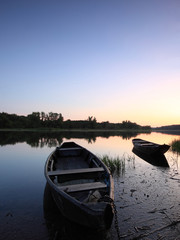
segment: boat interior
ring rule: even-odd
[[[158,144],[150,142],[144,140],[138,139],[134,139],[134,143],[142,146],[155,146]]]
[[[109,193],[109,174],[105,170],[98,158],[94,155],[83,148],[66,143],[61,147],[56,149],[56,150],[50,158],[48,164],[47,174],[51,180],[59,189],[64,191],[73,197],[81,201],[86,202],[91,202],[96,201],[105,195]]]

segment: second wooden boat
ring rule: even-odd
[[[159,144],[143,140],[144,139],[140,139],[136,138],[137,139],[133,139],[132,141],[135,149],[146,154],[163,154],[169,150],[170,146],[166,144]]]
[[[47,182],[50,187],[53,198],[62,215],[68,219],[80,225],[94,229],[98,229],[102,231],[110,228],[113,218],[113,208],[112,204],[114,197],[114,189],[112,176],[107,168],[102,161],[89,151],[73,142],[66,142],[52,152],[48,158],[45,165],[45,174]]]

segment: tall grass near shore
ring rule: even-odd
[[[100,157],[100,158],[103,162],[108,168],[113,176],[114,174],[119,175],[123,175],[125,171],[125,165],[126,161],[134,161],[135,159],[135,157],[134,156],[126,155],[125,154],[121,157],[117,156],[118,157],[112,157],[106,154]]]
[[[177,152],[180,153],[180,140],[173,140],[171,144],[171,149],[173,152]]]

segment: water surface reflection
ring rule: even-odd
[[[95,143],[97,138],[97,137],[108,138],[111,136],[117,136],[122,138],[123,139],[129,139],[138,135],[138,133],[134,132],[127,132],[105,131],[84,131],[86,132],[80,131],[64,131],[60,132],[60,131],[56,132],[52,131],[47,132],[43,131],[37,131],[39,132],[31,131],[0,131],[0,145],[3,146],[9,144],[21,143],[25,142],[31,146],[32,147],[42,147],[46,146],[51,147],[60,145],[63,141],[63,138],[68,139],[76,138],[77,139],[84,139],[89,143]]]
[[[85,147],[97,155],[109,154],[111,156],[122,156],[127,154],[135,157],[134,161],[125,161],[125,168],[122,174],[113,176],[115,184],[115,202],[118,212],[118,218],[121,237],[126,240],[135,238],[142,239],[166,239],[170,240],[178,239],[180,232],[180,207],[179,203],[180,195],[180,186],[179,155],[170,151],[165,154],[170,168],[165,168],[150,164],[132,152],[132,138],[137,136],[126,134],[113,135],[109,134],[99,134],[90,135],[90,133],[61,133],[33,133],[14,132],[12,133],[0,132],[0,192],[0,233],[1,239],[13,239],[42,240],[52,239],[53,234],[60,234],[62,240],[63,227],[61,232],[57,233],[47,226],[44,218],[43,203],[44,189],[46,182],[44,175],[44,165],[47,157],[53,149],[63,141],[73,141]],[[156,133],[148,134],[142,133],[137,137],[153,142],[170,144],[174,139],[180,137],[176,135]],[[113,223],[110,233],[110,240],[117,240],[116,232]],[[84,239],[87,239],[87,235],[84,235]]]
[[[169,166],[168,162],[164,154],[152,155],[147,154],[137,151],[134,147],[132,151],[132,152],[138,156],[140,158],[155,166],[169,167]]]

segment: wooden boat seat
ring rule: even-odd
[[[82,148],[78,147],[70,147],[68,148],[58,148],[57,151],[59,157],[66,157],[75,156],[79,156],[81,154],[82,150]]]
[[[155,146],[155,144],[151,143],[141,143],[142,146]]]
[[[90,183],[74,184],[74,185],[58,186],[59,189],[68,193],[78,192],[83,191],[95,190],[100,189],[106,189],[107,187],[108,186],[104,183],[100,182],[92,182]]]
[[[65,151],[78,150],[82,150],[82,148],[78,147],[73,147],[69,148],[59,148],[58,151]]]
[[[48,174],[50,176],[61,176],[65,175],[63,176],[72,175],[84,174],[93,173],[97,173],[104,172],[104,168],[100,167],[95,167],[97,168],[87,168],[75,169],[65,170],[61,170],[49,171]]]

